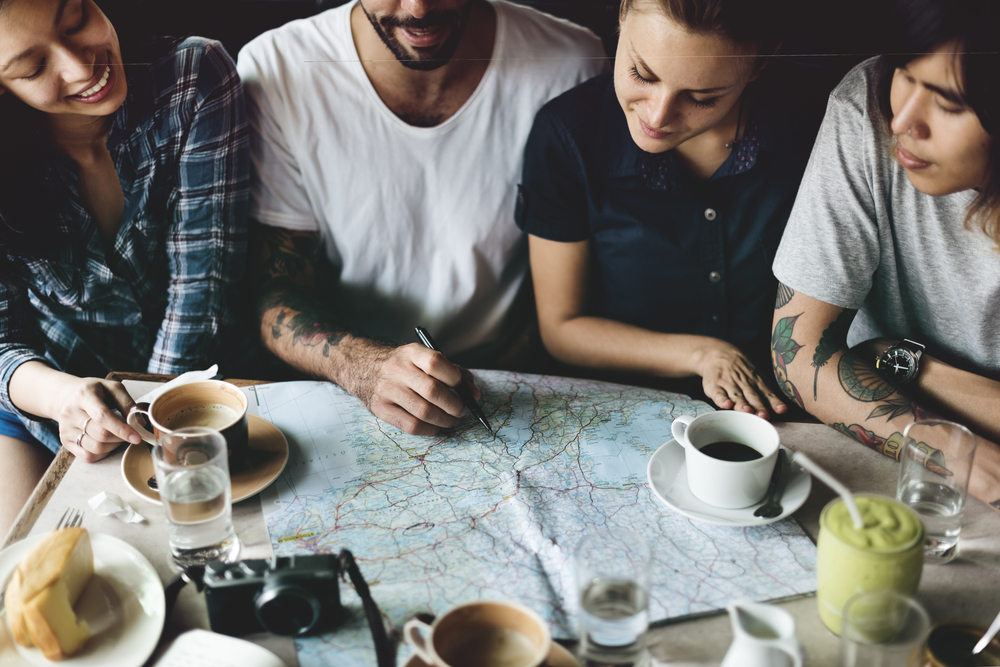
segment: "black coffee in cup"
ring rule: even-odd
[[[701,452],[713,458],[726,461],[739,462],[750,461],[762,458],[762,454],[754,448],[739,442],[733,441],[721,441],[710,443],[699,448]]]

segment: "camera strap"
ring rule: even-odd
[[[355,589],[362,601],[368,623],[372,634],[378,667],[393,667],[395,663],[395,655],[384,626],[380,610],[371,596],[369,588],[355,561],[351,552],[346,549],[342,549],[338,556],[341,571],[347,573]]]

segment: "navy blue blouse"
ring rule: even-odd
[[[776,286],[770,268],[822,116],[822,106],[805,111],[762,101],[753,105],[743,139],[733,147],[731,155],[707,181],[695,178],[673,151],[655,155],[642,152],[632,140],[624,114],[615,95],[612,73],[593,78],[548,103],[538,114],[528,140],[516,214],[518,227],[543,239],[564,242],[591,240],[593,282],[589,313],[656,331],[710,336],[734,343],[764,369],[769,367],[769,340]]]

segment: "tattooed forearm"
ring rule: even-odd
[[[787,371],[787,364],[793,360],[802,346],[795,342],[791,337],[795,323],[800,315],[783,318],[776,324],[771,340],[772,364],[778,385],[783,393],[801,408],[805,408],[804,403],[797,389],[789,379]]]
[[[908,439],[901,432],[895,432],[887,438],[883,438],[871,431],[858,424],[848,426],[843,423],[838,423],[831,425],[835,430],[848,436],[869,448],[899,462]],[[920,453],[918,461],[922,463],[925,468],[942,476],[951,476],[955,474],[944,466],[944,456],[942,452],[923,442],[917,442],[916,446]]]
[[[349,333],[346,328],[337,325],[328,309],[315,297],[304,293],[284,279],[277,279],[266,282],[262,289],[258,302],[258,313],[263,327],[269,327],[270,340],[276,340],[289,335],[291,344],[307,347],[315,347],[322,346],[322,352],[325,357],[329,356],[330,348],[338,345]],[[273,321],[269,326],[267,322],[268,314],[276,310]]]
[[[794,291],[790,288],[782,283],[778,282],[777,296],[775,304],[775,310],[778,310],[788,304],[794,295]]]
[[[812,366],[816,369],[814,377],[814,400],[818,400],[818,372],[829,360],[836,351],[846,347],[846,337],[856,311],[844,309],[823,333],[813,357]]]
[[[838,372],[841,385],[847,394],[858,401],[867,402],[873,402],[883,400],[897,391],[894,386],[880,376],[873,368],[854,353],[848,352],[842,356],[839,363]]]
[[[886,399],[884,403],[876,407],[869,415],[867,419],[871,419],[884,416],[888,422],[897,417],[902,416],[911,415],[914,421],[941,418],[931,411],[923,408],[904,396],[898,396],[892,398]]]

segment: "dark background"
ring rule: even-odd
[[[97,0],[119,30],[133,30],[145,35],[200,35],[221,40],[235,60],[240,48],[257,34],[295,19],[310,16],[319,11],[343,4],[350,0]],[[858,62],[884,49],[885,27],[893,0],[788,0],[779,18],[785,25],[782,52],[786,57],[842,75]],[[590,28],[603,39],[610,54],[614,54],[619,0],[514,0],[555,15],[567,18]]]

